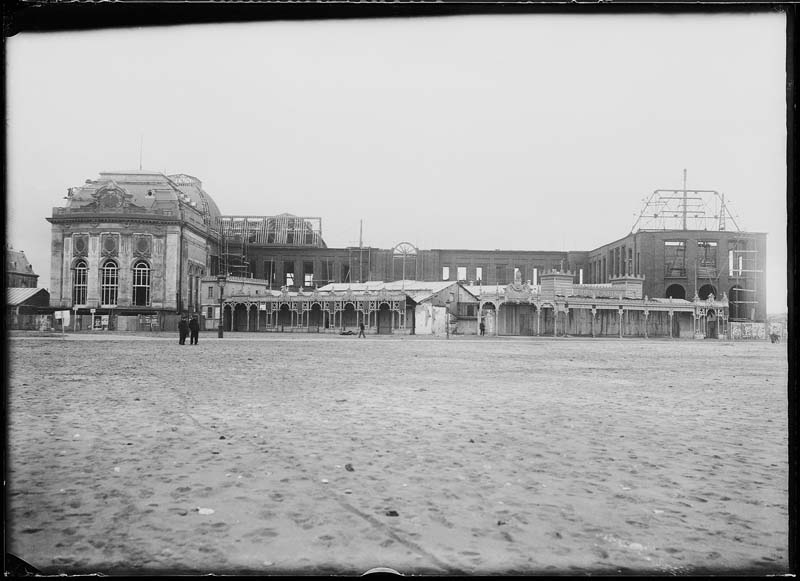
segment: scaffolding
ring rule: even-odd
[[[220,216],[218,226],[221,267],[222,272],[230,276],[247,277],[255,276],[255,263],[250,260],[250,246],[284,246],[325,248],[326,246],[322,238],[321,217],[300,217],[289,214],[282,214],[275,216]]]
[[[754,238],[745,236],[730,240],[728,256],[728,278],[731,285],[729,296],[729,316],[732,321],[754,321],[759,304],[758,298],[759,294],[759,278],[762,273],[760,254]]]
[[[733,231],[741,231],[724,195],[715,190],[688,189],[686,185],[686,170],[684,170],[683,189],[655,189],[647,200],[631,230],[632,233],[641,230],[706,230],[727,231],[733,225]]]
[[[244,243],[262,246],[297,246],[322,248],[326,247],[322,238],[321,217],[300,217],[289,214],[283,214],[276,216],[220,216],[220,228],[224,238],[241,239]]]

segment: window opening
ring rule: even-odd
[[[665,241],[665,276],[672,277],[686,277],[685,251],[685,241]]]
[[[108,261],[104,265],[101,271],[101,305],[116,305],[118,294],[118,266],[112,261]]]
[[[78,305],[82,305],[86,304],[87,298],[87,290],[88,274],[87,263],[82,260],[76,264],[75,268],[73,288],[73,304]]]
[[[150,306],[150,278],[151,271],[148,264],[144,261],[139,261],[134,265],[133,274],[133,305],[138,306]]]

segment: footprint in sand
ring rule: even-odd
[[[273,538],[279,536],[279,533],[274,530],[273,528],[260,528],[250,532],[243,535],[242,534],[243,538]]]

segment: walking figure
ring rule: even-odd
[[[365,338],[365,327],[363,322],[360,322],[359,325],[359,332],[358,337],[362,337]]]
[[[480,335],[483,336],[485,335],[485,325],[483,321],[481,321],[479,327],[480,331]]]
[[[179,344],[183,345],[185,344],[185,340],[187,336],[189,331],[189,327],[186,318],[182,317],[180,321],[178,326],[179,336]]]
[[[190,344],[197,345],[199,336],[199,322],[197,316],[193,316],[189,322],[188,326],[190,333]]]

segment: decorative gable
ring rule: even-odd
[[[107,211],[121,211],[129,207],[138,207],[130,201],[134,196],[113,181],[112,181],[91,194],[93,199],[92,206],[98,210]]]

